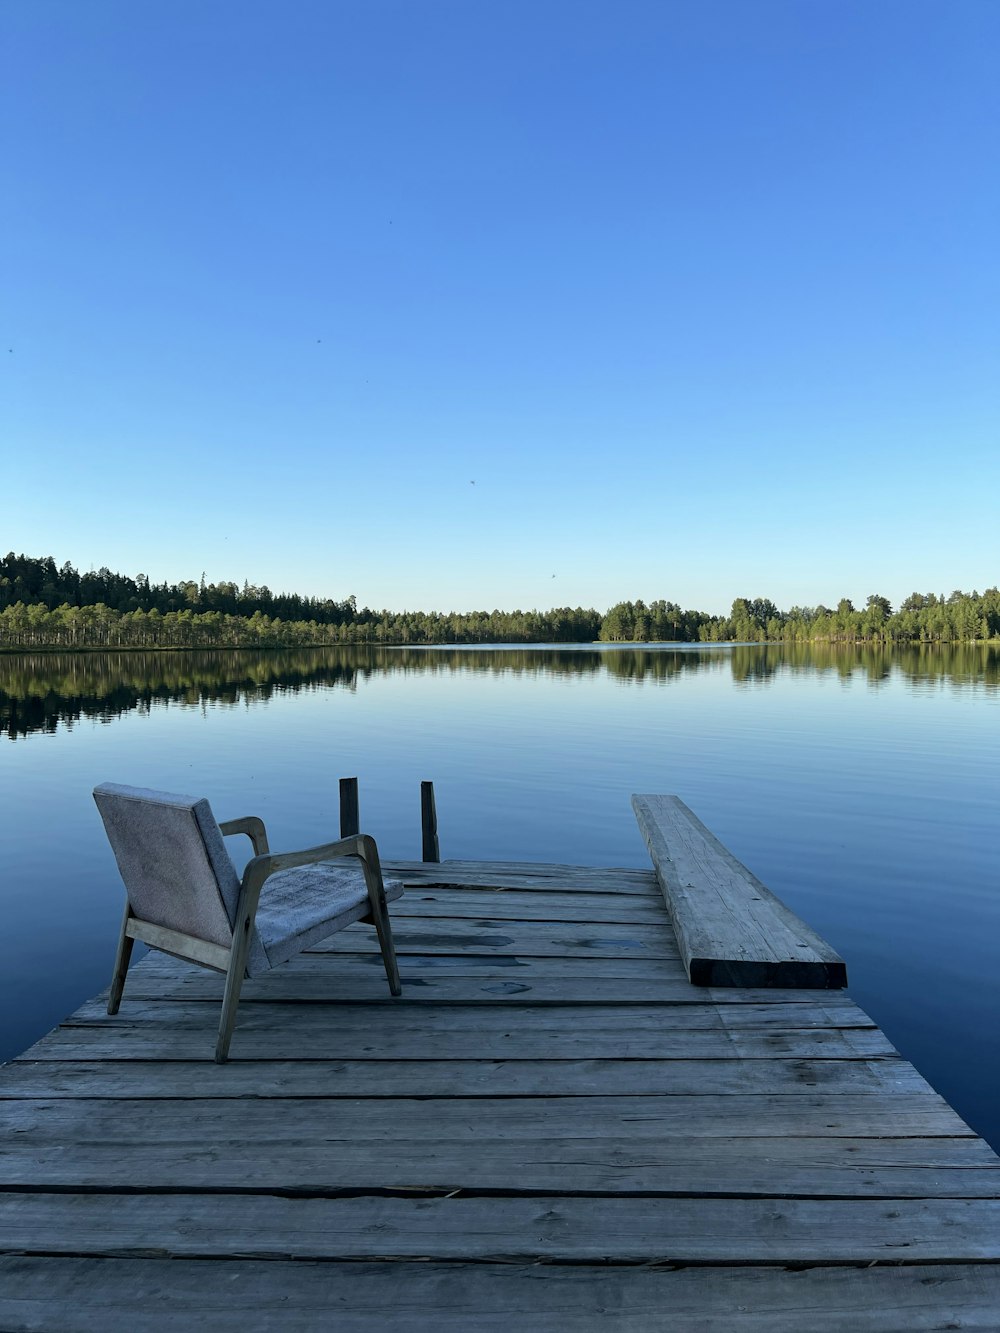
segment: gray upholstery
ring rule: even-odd
[[[95,787],[94,794],[134,913],[140,918],[229,948],[241,885],[207,800],[108,783]]]
[[[241,885],[207,800],[107,783],[94,788],[94,796],[105,825],[135,916],[229,948]],[[259,902],[247,960],[247,976],[257,977],[369,913],[370,903],[361,863],[356,860],[301,866],[272,875],[266,881]],[[403,884],[389,879],[384,885],[387,902],[402,897]]]
[[[263,966],[252,949],[247,969],[251,977],[283,962],[368,914],[370,906],[363,870],[355,859],[337,864],[323,863],[298,867],[272,875],[265,883],[257,913],[256,924],[264,955]],[[387,902],[402,897],[403,884],[387,879],[384,885]]]

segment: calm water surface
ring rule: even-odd
[[[208,796],[220,820],[254,812],[264,817],[276,851],[338,836],[338,777],[360,777],[362,827],[376,835],[385,857],[419,858],[419,781],[434,779],[443,856],[648,866],[628,800],[631,791],[677,792],[732,851],[847,958],[852,995],[979,1133],[1000,1144],[1000,654],[992,648],[917,649],[903,653],[802,648],[347,649],[305,653],[128,654],[0,657],[0,895],[4,924],[0,978],[0,1060],[20,1051],[108,983],[124,893],[89,792],[105,779]]]

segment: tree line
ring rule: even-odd
[[[340,601],[281,593],[245,584],[193,582],[152,584],[143,573],[132,578],[103,568],[82,575],[68,562],[59,568],[52,557],[36,558],[10,553],[0,560],[0,647],[11,649],[58,648],[307,648],[338,644],[431,644],[640,642],[675,643],[859,642],[880,643],[968,642],[1000,638],[1000,591],[994,586],[983,592],[911,593],[896,610],[881,594],[871,594],[862,608],[843,598],[834,609],[821,605],[781,610],[768,598],[735,598],[728,616],[711,615],[664,600],[619,602],[603,614],[592,608],[554,608],[548,611],[397,612],[358,607],[352,595]]]
[[[59,607],[101,606],[118,613],[157,611],[161,615],[177,612],[217,613],[248,618],[257,613],[283,621],[301,621],[335,625],[350,623],[358,612],[353,595],[341,601],[283,593],[275,594],[267,587],[232,582],[206,583],[203,573],[200,581],[153,584],[143,572],[132,577],[113,572],[104,566],[81,575],[69,561],[58,567],[51,556],[39,558],[9,553],[0,560],[0,610],[19,602],[28,605],[41,605],[52,611]]]
[[[842,598],[834,610],[823,605],[812,607],[794,607],[786,612],[779,611],[770,600],[736,598],[728,618],[718,618],[701,629],[698,636],[705,642],[728,640],[743,642],[841,642],[908,643],[985,641],[1000,637],[1000,591],[995,585],[983,593],[954,590],[950,595],[912,592],[895,611],[887,598],[878,594],[869,594],[863,607],[855,607],[850,599]]]
[[[43,605],[17,602],[0,610],[0,648],[114,649],[123,648],[303,648],[347,644],[399,644],[574,643],[595,641],[602,620],[596,612],[561,607],[548,612],[399,613],[378,612],[337,625],[313,621],[284,620],[257,612],[248,617],[211,611],[116,611],[101,603],[89,606],[63,605],[50,609]]]

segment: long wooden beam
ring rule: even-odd
[[[846,964],[829,944],[799,918],[730,853],[678,797],[671,795],[632,795],[632,805],[675,928],[678,945],[691,982],[696,985],[831,989],[847,985]]]

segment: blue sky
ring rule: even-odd
[[[397,609],[542,608],[663,597],[709,611],[726,611],[734,595],[769,596],[780,605],[988,586],[1000,579],[1000,356],[1000,5],[993,0],[571,0],[141,0],[5,0],[0,18],[0,263],[0,445],[6,499],[0,547],[165,579],[233,579]]]

